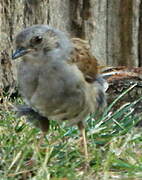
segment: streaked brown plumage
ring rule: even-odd
[[[73,57],[74,61],[85,75],[87,81],[90,82],[94,80],[97,73],[101,73],[108,83],[107,96],[107,103],[110,104],[123,92],[131,86],[135,84],[137,85],[121,99],[119,101],[114,107],[115,110],[125,103],[134,101],[141,96],[142,96],[142,67],[132,67],[120,66],[114,67],[104,66],[100,66],[97,61],[95,57],[93,57],[90,53],[90,47],[87,41],[77,38],[73,38],[72,41],[73,43],[75,48]],[[141,111],[142,101],[141,101],[135,105],[135,113],[140,113]]]
[[[93,82],[95,80],[96,76],[98,73],[98,66],[96,58],[93,56],[92,55],[90,51],[90,47],[87,41],[83,40],[79,38],[73,38],[71,39],[74,47],[73,53],[72,51],[71,61],[77,65],[79,69],[83,72],[84,78],[85,76],[86,81],[91,82]]]

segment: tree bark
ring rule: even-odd
[[[138,51],[139,55],[138,53],[139,57],[138,55],[139,61],[139,66],[142,66],[142,0],[140,1],[139,10],[139,26],[138,37],[139,41],[138,46]]]
[[[15,79],[15,73],[16,71],[14,62],[11,62],[11,55],[13,48],[13,41],[16,34],[25,27],[35,24],[48,24],[68,33],[73,37],[79,37],[88,40],[91,46],[91,50],[98,60],[99,63],[103,65],[108,65],[115,66],[119,65],[134,66],[142,65],[142,0],[116,0],[118,1],[110,0],[39,0],[0,0],[0,42],[1,40],[0,48],[1,52],[0,61],[0,88],[12,85]]]

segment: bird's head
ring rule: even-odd
[[[16,59],[22,56],[30,56],[36,58],[40,57],[41,58],[50,56],[59,57],[59,56],[63,58],[63,57],[68,55],[68,53],[70,53],[72,49],[72,45],[69,40],[67,36],[62,32],[47,25],[35,25],[25,29],[17,35],[15,40],[16,50],[13,54],[12,57],[12,59]]]

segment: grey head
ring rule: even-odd
[[[45,57],[49,56],[59,58],[66,59],[71,51],[72,51],[72,45],[66,34],[61,31],[58,30],[47,25],[36,25],[29,27],[20,32],[16,37],[15,43],[16,47],[16,51],[13,53],[12,58],[12,59],[16,59],[22,56],[27,57],[25,56],[30,56],[35,58],[36,59]]]

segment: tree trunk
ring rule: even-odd
[[[16,73],[14,62],[11,62],[11,55],[13,47],[13,40],[16,34],[25,27],[35,24],[48,24],[68,33],[73,37],[79,37],[88,40],[91,46],[92,53],[95,55],[99,63],[105,65],[110,65],[115,66],[120,65],[135,66],[142,65],[142,14],[141,10],[142,6],[142,0],[116,0],[118,1],[110,0],[42,0],[0,0],[0,42],[1,40],[0,48],[1,52],[0,61],[0,89],[8,86],[12,86],[15,81],[15,71]]]

